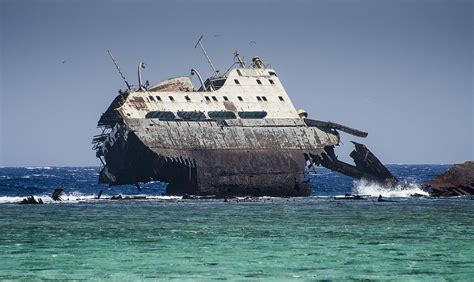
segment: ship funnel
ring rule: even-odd
[[[253,58],[252,57],[252,61],[256,68],[264,68],[264,66],[262,62],[258,56],[257,56]]]

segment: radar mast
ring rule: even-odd
[[[194,48],[197,48],[197,46],[200,46],[207,60],[215,75],[215,77],[216,77],[220,76],[218,74],[219,71],[215,69],[215,68],[203,45],[202,43],[203,35],[201,35],[196,44]]]

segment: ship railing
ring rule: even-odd
[[[102,127],[102,131],[100,134],[96,135],[94,135],[91,144],[93,145],[92,150],[98,150],[103,144],[107,139],[109,135],[112,130],[112,128],[106,127]]]

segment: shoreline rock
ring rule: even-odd
[[[424,189],[429,192],[431,196],[442,196],[446,197],[455,196],[461,196],[474,195],[474,161],[467,161],[464,163],[455,165],[444,173],[425,183]]]

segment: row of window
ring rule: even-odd
[[[205,100],[208,102],[209,102],[213,101],[218,102],[218,100],[216,96],[205,96]],[[148,96],[150,100],[154,102],[157,101],[162,101],[162,98],[159,96],[152,96]],[[264,96],[256,96],[257,100],[260,101],[268,101],[266,97]],[[174,97],[172,96],[168,96],[169,100],[173,102],[175,101]],[[185,97],[186,101],[191,102],[191,98],[187,95]],[[224,96],[222,97],[224,101],[229,101],[229,98],[226,96]],[[237,96],[238,100],[240,101],[244,101],[244,100],[241,96]],[[278,96],[278,97],[280,101],[284,101],[284,99],[282,96]],[[156,100],[155,101],[155,97],[156,97]]]
[[[202,121],[207,120],[205,113],[200,111],[178,111],[176,114],[170,111],[151,111],[146,114],[145,118],[155,118],[159,119],[163,121],[170,121],[178,119],[189,121]],[[236,119],[237,117],[235,113],[230,111],[210,111],[206,114],[208,114],[209,119],[213,120],[232,119]],[[238,116],[243,119],[261,119],[267,116],[267,111],[238,111]]]
[[[273,80],[272,79],[268,79],[269,83],[273,85],[275,84]],[[235,84],[240,85],[240,83],[238,79],[234,79]],[[260,79],[256,79],[257,84],[262,85],[262,83]]]
[[[275,72],[271,71],[268,72],[270,76],[277,76]],[[239,76],[242,76],[242,74],[240,70],[238,69],[237,68],[237,72]]]

